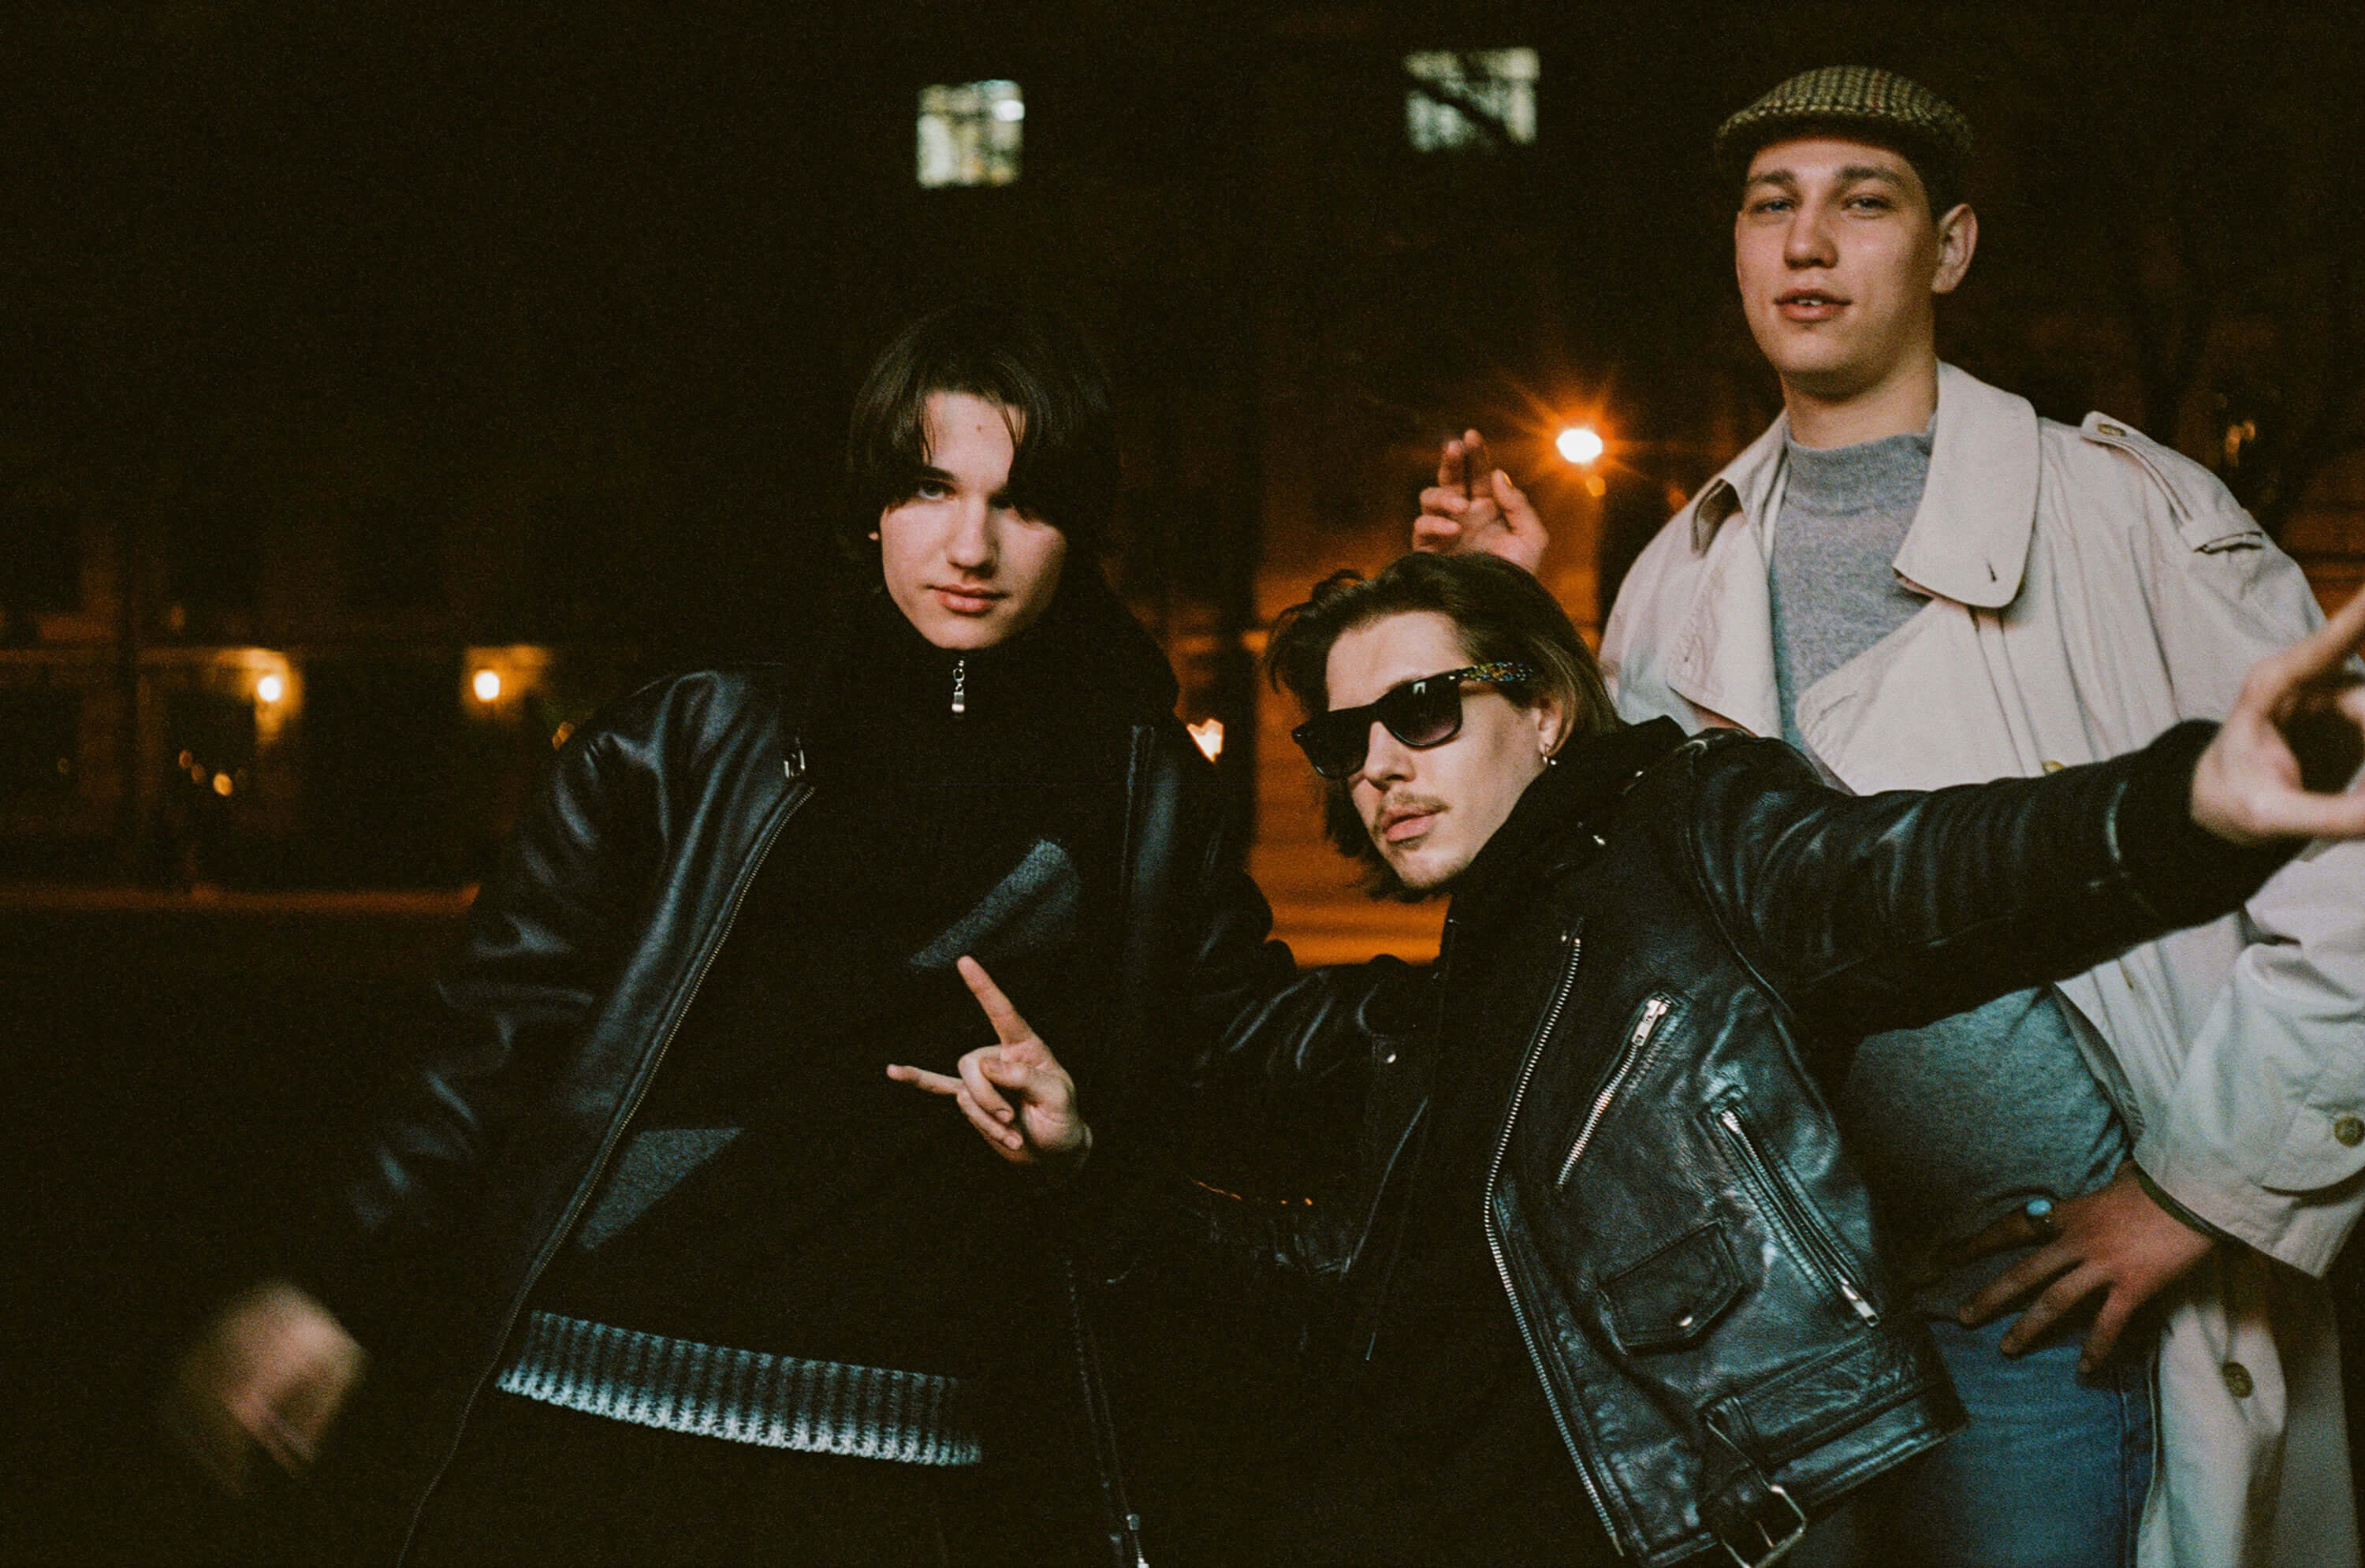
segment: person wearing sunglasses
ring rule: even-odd
[[[1452,900],[1418,1022],[1372,1043],[1247,1039],[1234,1065],[1244,1081],[1360,1086],[1358,1178],[1336,1205],[1255,1205],[1202,1187],[1176,1193],[1172,1245],[1253,1267],[1343,1279],[1354,1322],[1330,1409],[1261,1558],[1301,1563],[1774,1562],[1852,1490],[1945,1440],[1965,1418],[1927,1329],[1885,1262],[1877,1219],[1824,1096],[1865,1034],[1943,1015],[2230,909],[2313,837],[2365,837],[2365,689],[2350,675],[2365,630],[2365,594],[2308,640],[2259,666],[2225,725],[2179,724],[2141,752],[2048,775],[1920,794],[1844,795],[1783,743],[1616,720],[1590,656],[1550,594],[1524,569],[1493,557],[1411,555],[1367,579],[1341,573],[1275,623],[1268,666],[1312,716],[1295,734],[1324,781],[1330,834],[1387,893]],[[1048,1070],[1024,1088],[971,1098],[981,1131],[1014,1114],[1076,1137],[1086,1110]]]

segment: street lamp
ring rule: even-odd
[[[1564,459],[1577,466],[1587,466],[1599,460],[1606,451],[1606,442],[1597,430],[1587,425],[1575,425],[1562,429],[1555,441],[1555,447]]]
[[[472,684],[473,694],[480,702],[490,704],[499,698],[502,689],[502,681],[499,672],[488,667],[478,669],[475,674]]]

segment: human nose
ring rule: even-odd
[[[1784,236],[1784,260],[1794,270],[1820,266],[1826,267],[1835,264],[1836,256],[1826,212],[1819,203],[1801,202],[1792,216]]]
[[[1373,720],[1368,729],[1364,759],[1359,777],[1382,790],[1410,777],[1413,767],[1411,750],[1397,740],[1381,722]]]
[[[947,562],[958,570],[980,575],[990,575],[999,556],[991,509],[980,501],[964,503],[958,511],[947,543]]]

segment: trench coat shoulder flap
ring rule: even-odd
[[[2187,546],[2201,554],[2264,547],[2269,542],[2264,531],[2235,499],[2220,478],[2200,464],[2118,420],[2098,411],[2089,413],[2077,430],[2081,441],[2134,465],[2165,501]]]

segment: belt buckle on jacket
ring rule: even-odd
[[[1777,1521],[1773,1527],[1753,1517],[1749,1521],[1759,1533],[1765,1549],[1762,1555],[1749,1556],[1721,1535],[1718,1540],[1739,1568],[1763,1568],[1782,1559],[1799,1542],[1808,1529],[1809,1519],[1804,1510],[1780,1484],[1767,1481],[1766,1493],[1788,1508],[1791,1517],[1788,1521]]]

